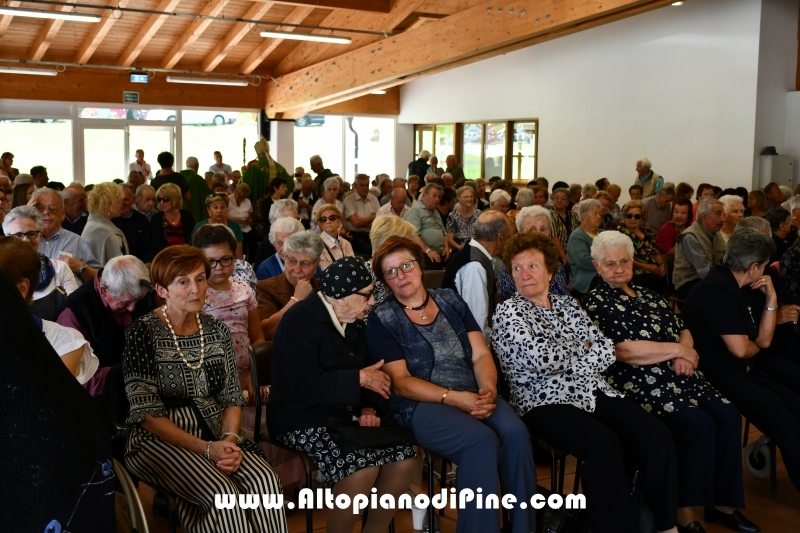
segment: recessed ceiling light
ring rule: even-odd
[[[682,1],[676,1],[671,4],[673,6],[681,6],[685,3]]]
[[[212,85],[235,86],[247,86],[249,81],[242,79],[226,79],[204,78],[197,78],[181,77],[167,76],[166,81],[172,83],[182,83],[191,84]]]
[[[57,76],[57,69],[41,69],[18,67],[8,67],[0,66],[0,73],[15,74],[37,75],[44,76]]]
[[[57,11],[50,11],[31,9],[25,9],[5,7],[0,7],[0,14],[5,15],[27,17],[31,18],[50,19],[63,20],[96,23],[102,19],[99,15]]]
[[[344,37],[329,35],[306,34],[302,33],[289,32],[266,30],[260,32],[261,37],[266,37],[280,39],[284,39],[308,41],[341,44],[350,44],[353,40],[348,37]]]

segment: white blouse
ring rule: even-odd
[[[43,332],[48,341],[60,357],[61,357],[82,347],[83,351],[80,362],[79,368],[79,372],[76,378],[81,385],[89,381],[98,369],[99,365],[99,359],[94,354],[88,341],[84,338],[80,332],[72,328],[66,327],[54,322],[42,320],[43,328]]]
[[[228,214],[229,218],[246,219],[252,215],[253,211],[251,201],[247,198],[243,199],[242,203],[237,205],[235,197],[231,196],[230,198]],[[241,230],[244,234],[252,230],[250,225],[241,224]]]
[[[62,287],[68,295],[75,291],[78,287],[74,275],[65,262],[57,259],[50,259],[54,269],[55,274],[49,285],[42,290],[33,292],[33,300],[37,300],[51,293],[58,286]]]

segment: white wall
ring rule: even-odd
[[[800,6],[797,0],[762,0],[761,10],[756,119],[753,153],[754,157],[753,168],[755,184],[758,176],[759,155],[765,146],[775,146],[779,154],[786,154],[787,145],[786,140],[787,127],[792,127],[787,122],[787,93],[795,89],[796,80],[797,54],[798,10]]]
[[[679,7],[668,7],[415,81],[402,87],[400,123],[460,122],[499,119],[540,119],[538,174],[549,179],[585,183],[604,176],[620,184],[633,183],[636,158],[647,155],[656,169],[670,181],[713,182],[722,186],[752,186],[753,171],[761,0],[694,0]],[[793,24],[792,37],[796,36],[797,14],[787,22]]]
[[[793,182],[796,186],[800,181],[800,169],[798,169],[798,161],[800,161],[800,92],[791,92],[786,95],[786,106],[787,108],[785,129],[784,150],[782,153],[793,156],[795,160]]]

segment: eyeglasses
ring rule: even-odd
[[[293,267],[299,265],[304,269],[309,267],[315,264],[317,262],[308,260],[298,261],[291,257],[287,257],[285,261],[286,265]]]
[[[10,201],[5,195],[1,198],[0,199],[0,203],[8,203]]]
[[[411,261],[405,262],[397,267],[388,269],[383,272],[385,280],[395,279],[401,270],[404,274],[413,271],[416,267],[415,263],[418,261],[413,260]]]
[[[356,294],[365,298],[368,300],[373,296],[373,292],[371,291],[367,293],[357,292],[353,293]]]
[[[208,259],[212,269],[216,268],[218,264],[223,267],[227,267],[233,264],[234,258],[233,256],[225,256],[219,259]]]
[[[156,200],[160,203],[167,203],[171,201],[172,200],[168,197],[157,197]]]
[[[40,231],[36,230],[35,231],[21,232],[7,235],[22,240],[34,241],[40,235]]]
[[[36,204],[34,207],[41,212],[46,212],[55,213],[61,210],[62,208],[57,206]]]
[[[325,223],[329,221],[334,222],[340,219],[341,218],[337,215],[331,215],[326,217],[324,216],[320,217],[319,221],[321,222],[319,223]]]
[[[641,214],[636,214],[628,213],[624,216],[628,219],[632,219],[639,220],[643,217],[642,216]]]
[[[567,199],[566,197],[558,196],[552,196],[551,198],[553,202],[558,201],[566,201]]]

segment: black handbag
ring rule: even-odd
[[[353,452],[360,449],[378,449],[404,445],[412,442],[412,434],[407,430],[399,426],[382,422],[380,427],[359,426],[357,422],[350,422],[335,418],[329,418],[326,427],[334,443],[345,453]]]

